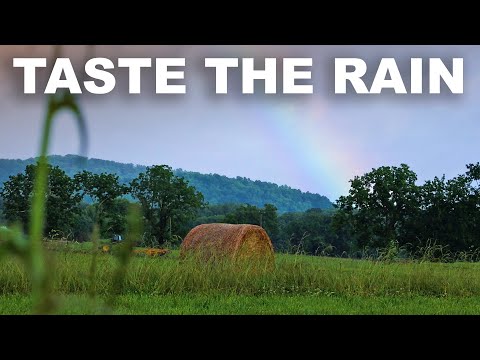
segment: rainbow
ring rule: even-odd
[[[336,125],[334,119],[328,117],[326,102],[316,97],[311,102],[310,107],[302,103],[300,108],[286,101],[282,104],[269,104],[268,108],[261,106],[259,111],[261,111],[263,126],[263,135],[278,152],[278,157],[284,162],[284,166],[297,172],[297,184],[305,183],[301,176],[306,174],[314,180],[314,187],[310,186],[307,190],[325,195],[333,202],[341,195],[347,195],[349,188],[349,180],[355,176],[363,174],[367,169],[372,160],[354,148],[345,131],[341,131]]]
[[[337,123],[335,117],[328,113],[328,108],[326,100],[314,95],[308,103],[302,101],[297,104],[287,99],[274,103],[257,105],[257,112],[262,124],[259,128],[265,140],[278,158],[283,162],[284,166],[294,172],[296,184],[313,183],[304,179],[305,175],[313,179],[314,184],[307,187],[301,186],[302,190],[323,194],[333,201],[342,195],[346,195],[350,187],[349,180],[370,170],[371,164],[376,163],[373,153],[366,154],[355,146],[351,132],[343,130]],[[290,47],[271,46],[232,45],[226,47],[229,52],[233,52],[242,57],[261,55],[266,56],[285,56],[287,52],[298,53]]]

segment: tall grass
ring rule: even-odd
[[[116,267],[116,271],[114,272],[110,296],[109,295],[108,305],[112,308],[115,304],[115,300],[117,295],[121,294],[124,286],[128,266],[135,242],[139,239],[142,233],[141,217],[137,207],[131,207],[127,217],[127,227],[128,231],[125,240],[119,246],[117,253],[118,266]]]
[[[147,296],[183,294],[208,295],[293,295],[360,296],[408,296],[419,295],[439,297],[454,296],[463,297],[480,295],[480,263],[455,263],[451,264],[420,262],[376,262],[360,260],[325,258],[296,255],[277,255],[275,270],[258,271],[257,267],[226,262],[204,263],[202,267],[194,260],[179,261],[177,252],[160,258],[134,257],[130,259],[129,270],[125,275],[121,288],[117,288],[116,295],[141,294]],[[89,294],[91,283],[88,277],[91,264],[91,254],[86,254],[59,251],[54,253],[52,272],[56,275],[52,280],[52,291],[63,294]],[[30,278],[17,260],[10,258],[0,264],[0,295],[15,294],[27,294],[30,290]],[[96,294],[100,297],[109,298],[115,285],[115,277],[118,270],[118,259],[113,255],[100,253],[97,258],[97,269],[94,280]]]

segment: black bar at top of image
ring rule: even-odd
[[[162,45],[183,44],[187,45],[236,44],[260,45],[323,44],[393,44],[478,44],[476,21],[468,19],[476,12],[464,12],[458,15],[452,5],[445,14],[439,14],[440,4],[430,11],[421,13],[419,9],[402,4],[383,5],[376,9],[369,10],[362,4],[350,5],[344,2],[339,3],[329,2],[328,7],[323,3],[315,7],[305,4],[298,4],[266,6],[262,9],[244,2],[223,4],[218,10],[214,5],[202,5],[201,11],[186,4],[167,7],[162,3],[158,10],[133,3],[124,8],[118,6],[102,11],[96,6],[79,5],[78,11],[64,8],[41,9],[49,15],[38,13],[28,18],[20,16],[26,9],[19,10],[11,15],[17,20],[10,22],[4,21],[0,22],[0,44],[55,44],[76,45],[93,44],[112,45],[117,44]]]

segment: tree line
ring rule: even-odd
[[[417,175],[406,165],[380,167],[351,180],[349,194],[339,197],[333,209],[314,208],[301,212],[280,213],[275,204],[265,203],[263,207],[239,203],[208,204],[201,193],[183,178],[176,176],[170,167],[164,165],[147,168],[127,185],[121,183],[117,175],[108,173],[96,174],[86,171],[80,172],[71,177],[58,167],[50,165],[48,192],[46,196],[47,211],[46,232],[62,232],[79,241],[88,240],[94,224],[98,224],[103,237],[124,233],[128,206],[132,206],[126,195],[135,200],[134,205],[141,207],[144,220],[144,241],[154,245],[178,244],[190,229],[199,224],[216,222],[257,224],[264,227],[271,238],[277,251],[295,252],[300,251],[308,254],[356,257],[369,252],[374,253],[387,248],[402,248],[410,254],[431,244],[446,247],[453,252],[480,251],[480,164],[468,164],[465,173],[446,181],[444,175],[417,185]],[[35,165],[28,165],[24,172],[10,177],[0,192],[1,217],[8,223],[19,222],[27,229],[29,202],[32,194]]]
[[[480,163],[466,165],[467,171],[449,180],[442,176],[427,181],[422,185],[417,185],[417,176],[405,163],[397,167],[380,167],[362,176],[358,176],[351,180],[351,186],[348,195],[340,197],[336,204],[335,225],[337,229],[345,229],[355,245],[359,248],[369,247],[374,248],[384,247],[394,244],[405,247],[420,248],[432,243],[443,246],[448,246],[451,251],[468,251],[480,248]]]

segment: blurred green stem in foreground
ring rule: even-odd
[[[47,157],[53,120],[56,114],[61,110],[70,110],[75,116],[79,126],[82,146],[83,149],[85,142],[85,123],[80,110],[73,95],[68,90],[60,93],[49,96],[46,116],[44,122],[37,172],[35,181],[30,220],[30,234],[29,248],[26,261],[29,272],[31,276],[32,286],[32,294],[35,313],[47,313],[51,311],[53,305],[49,289],[49,278],[42,246],[43,232],[45,220],[45,195],[48,184],[48,161]]]

